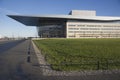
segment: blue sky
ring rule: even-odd
[[[0,0],[0,35],[5,36],[11,37],[12,36],[19,37],[17,36],[22,37],[37,36],[36,26],[26,26],[14,20],[7,17],[6,15],[9,14],[34,14],[32,15],[38,14],[36,15],[45,14],[67,14],[72,10],[96,10],[97,12],[97,16],[120,16],[120,0]]]

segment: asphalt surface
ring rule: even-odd
[[[44,80],[41,74],[40,68],[37,66],[33,66],[37,64],[38,64],[37,61],[36,54],[35,56],[34,51],[31,45],[29,44],[31,44],[30,40],[17,40],[15,41],[9,41],[2,43],[4,42],[0,42],[0,80]],[[30,59],[28,62],[28,57],[30,54]],[[29,50],[30,52],[28,55]]]
[[[120,80],[120,74],[116,73],[110,74],[91,75],[87,75],[73,76],[75,77],[69,76],[43,76],[42,73],[41,69],[38,64],[38,61],[36,56],[32,45],[30,40],[16,40],[16,41],[0,42],[0,80]]]

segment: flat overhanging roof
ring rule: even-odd
[[[42,22],[47,21],[45,22],[50,21],[54,21],[52,22],[57,21],[61,21],[59,22],[70,20],[79,20],[83,21],[81,20],[86,21],[96,21],[100,22],[98,21],[103,22],[109,22],[116,21],[120,21],[120,17],[110,17],[96,16],[89,16],[91,17],[85,16],[71,15],[6,15],[9,16],[11,18],[15,19],[15,20],[20,22],[24,24],[24,25],[31,26],[38,26],[40,24],[40,20]]]

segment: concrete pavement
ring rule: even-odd
[[[33,66],[37,64],[37,61],[35,60],[37,60],[32,47],[31,45],[31,51],[30,49],[31,53],[30,54],[31,58],[31,62],[27,62],[28,52],[28,50],[30,42],[29,40],[19,40],[17,41],[12,41],[2,44],[0,44],[0,80],[42,80],[40,79],[45,80],[39,75],[41,75],[40,70],[40,68],[35,66]]]

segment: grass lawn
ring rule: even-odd
[[[42,53],[45,57],[46,61],[50,64],[51,64],[51,67],[56,70],[66,71],[70,71],[88,70],[105,69],[120,69],[120,39],[44,39],[42,40],[34,40],[34,42],[42,52]]]

